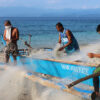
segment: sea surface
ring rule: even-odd
[[[88,17],[82,17],[84,18],[76,17],[64,17],[60,18],[53,17],[55,18],[39,17],[32,17],[22,18],[24,17],[16,18],[17,17],[11,18],[13,17],[3,18],[4,17],[0,18],[0,34],[3,34],[4,32],[4,21],[6,20],[10,20],[13,26],[13,27],[17,27],[19,29],[20,37],[21,38],[25,41],[28,41],[29,39],[28,33],[29,34],[33,35],[32,36],[31,44],[33,48],[38,48],[49,47],[54,48],[58,41],[58,37],[59,35],[56,29],[56,23],[61,22],[64,26],[65,29],[67,29],[71,30],[78,41],[80,45],[85,45],[95,43],[99,41],[100,41],[100,35],[96,32],[96,28],[99,23],[100,25],[100,18]],[[23,42],[20,38],[19,43],[19,47],[23,48],[24,47]]]

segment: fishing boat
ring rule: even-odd
[[[25,77],[33,81],[33,82],[37,82],[45,86],[54,88],[62,90],[72,94],[75,95],[79,96],[83,98],[90,99],[91,94],[93,91],[93,83],[92,78],[85,81],[81,82],[81,84],[77,85],[70,89],[66,86],[73,81],[78,80],[94,73],[92,72],[99,66],[97,65],[93,65],[87,64],[80,62],[69,62],[60,60],[50,59],[41,59],[26,57],[21,57],[20,60],[24,66],[28,71],[27,75],[25,75]]]
[[[45,86],[54,88],[62,90],[68,93],[70,93],[86,99],[90,99],[91,94],[93,91],[93,85],[92,78],[85,81],[82,81],[81,84],[77,85],[72,88],[69,89],[68,86],[68,84],[76,80],[78,80],[85,77],[90,75],[94,73],[92,72],[99,66],[97,65],[92,64],[88,64],[81,62],[72,62],[59,60],[53,59],[42,59],[29,57],[22,54],[22,51],[19,56],[17,58],[17,66],[24,66],[28,72],[27,73],[25,76],[25,78],[29,78],[27,79],[34,81],[32,82],[37,82]],[[47,49],[45,50],[49,50],[51,49]]]

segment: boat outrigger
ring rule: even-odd
[[[83,63],[81,62],[69,62],[60,60],[50,59],[44,59],[34,58],[26,56],[20,55],[18,58],[18,64],[16,65],[20,66],[24,66],[27,70],[28,72],[25,76],[25,78],[29,78],[27,79],[34,81],[32,82],[37,82],[45,86],[54,88],[62,90],[68,93],[72,93],[71,94],[79,96],[86,99],[90,99],[91,94],[93,91],[93,81],[92,83],[93,71],[100,65],[96,65],[92,64],[93,65]],[[89,76],[87,75],[91,75],[87,78],[89,80],[82,80],[81,84],[77,85],[73,87],[74,84],[70,84],[72,85],[71,87],[69,84],[70,83],[73,81],[78,80],[82,78]],[[68,85],[69,85],[71,88],[68,88]],[[100,72],[99,74],[98,77],[100,74]],[[48,50],[47,48],[46,50]],[[19,62],[20,60],[20,64]]]

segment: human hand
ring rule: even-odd
[[[88,57],[90,58],[94,58],[94,53],[88,53]]]
[[[58,51],[62,51],[64,48],[65,47],[61,47]]]
[[[13,41],[11,40],[7,40],[8,43],[11,43]]]

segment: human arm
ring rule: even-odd
[[[91,58],[100,58],[100,54],[90,53],[88,53],[88,57]]]
[[[57,42],[61,44],[61,37],[59,33],[59,42]]]
[[[19,40],[19,32],[17,28],[15,28],[14,31],[14,38],[12,38],[12,41],[16,41]]]

